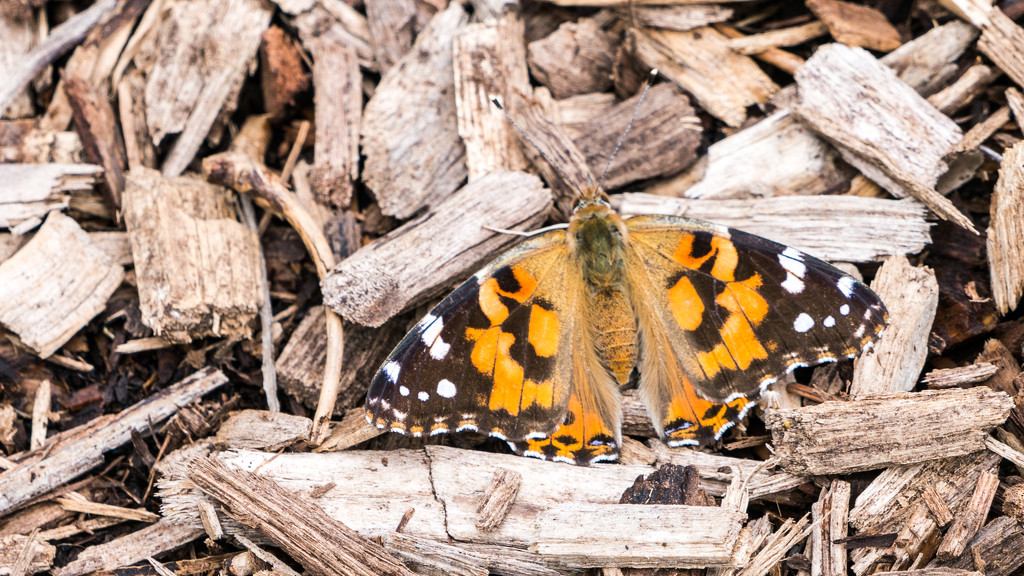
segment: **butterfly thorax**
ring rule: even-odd
[[[623,290],[625,279],[625,245],[627,234],[624,222],[601,197],[580,199],[569,225],[568,234],[569,248],[580,269],[583,280],[589,290],[598,292],[619,291]]]

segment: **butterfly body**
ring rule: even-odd
[[[762,238],[704,222],[669,216],[638,216],[624,220],[612,210],[602,192],[583,193],[567,229],[550,231],[528,239],[489,264],[440,303],[402,340],[371,383],[367,401],[367,418],[378,427],[416,436],[470,430],[502,438],[519,454],[578,464],[615,460],[621,445],[621,389],[638,373],[639,393],[660,436],[671,446],[700,445],[716,440],[742,418],[769,385],[797,367],[851,357],[877,339],[886,321],[885,307],[867,287],[818,259]]]

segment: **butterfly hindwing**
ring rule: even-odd
[[[641,216],[627,219],[630,247],[627,265],[641,332],[640,389],[656,427],[670,445],[703,444],[720,436],[741,418],[766,387],[797,367],[852,357],[877,338],[886,322],[885,307],[866,286],[821,260],[760,237],[694,220],[665,216]]]

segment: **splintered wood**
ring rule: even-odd
[[[175,342],[187,342],[210,335],[226,337],[249,337],[250,321],[256,317],[261,299],[257,241],[252,231],[236,219],[229,191],[192,176],[166,179],[153,170],[141,169],[129,172],[124,211],[139,285],[140,303],[144,322],[158,335]]]
[[[805,475],[839,474],[957,456],[985,449],[984,439],[992,429],[1005,421],[1014,403],[1005,393],[992,391],[985,387],[975,387],[970,389],[875,395],[859,400],[844,402],[828,402],[815,406],[766,412],[765,420],[772,433],[775,450],[785,470],[791,473]]]
[[[987,238],[987,251],[993,295],[999,313],[1005,314],[1016,308],[1024,292],[1024,211],[1024,144],[1017,144],[1005,151],[1001,163],[998,181],[993,192],[991,207],[991,217]]]

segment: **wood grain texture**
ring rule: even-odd
[[[990,220],[986,242],[991,285],[996,307],[1002,315],[1016,309],[1024,292],[1024,206],[1024,143],[1019,143],[1004,151],[1000,165],[999,178],[995,186],[990,207]]]
[[[146,527],[84,550],[78,556],[75,560],[54,572],[55,576],[79,576],[103,570],[111,570],[136,563],[158,554],[178,548],[203,536],[202,530],[181,526],[165,521],[160,521]]]
[[[441,205],[359,250],[332,270],[322,283],[325,303],[348,320],[376,327],[403,310],[437,294],[466,276],[515,240],[514,236],[483,230],[484,225],[502,229],[530,230],[543,221],[550,207],[550,192],[542,187],[539,179],[532,175],[516,172],[495,172],[471,182]]]
[[[261,298],[258,241],[254,233],[236,219],[229,191],[194,176],[166,179],[154,170],[140,169],[128,173],[124,207],[124,217],[131,244],[139,290],[143,322],[158,335],[175,342],[186,342],[209,335],[247,337],[251,331],[250,323],[257,315]]]
[[[459,3],[453,3],[444,11],[437,14],[419,36],[413,49],[385,74],[365,108],[361,130],[362,147],[365,158],[363,180],[374,193],[384,214],[407,219],[424,206],[435,206],[455,192],[466,178],[465,149],[459,137],[456,116],[453,65],[453,39],[466,24],[468,17]]]
[[[981,36],[978,42],[978,49],[989,58],[1015,82],[1020,86],[1024,86],[1024,31],[1000,9],[983,0],[943,0],[943,4],[951,9],[959,16],[981,30]]]
[[[838,146],[844,158],[870,178],[898,197],[913,195],[940,216],[973,231],[971,220],[935,191],[938,178],[948,170],[944,157],[955,148],[962,138],[960,128],[950,119],[936,109],[888,68],[862,49],[833,44],[818,49],[796,75],[799,97],[796,111],[805,124]],[[856,123],[848,122],[851,117],[860,118]]]
[[[485,491],[478,510],[477,527],[482,530],[493,530],[505,519],[518,495],[522,480],[521,473],[505,468],[499,468],[494,471],[491,483]]]
[[[953,521],[938,548],[935,556],[941,561],[947,561],[962,555],[969,542],[982,527],[988,515],[1000,483],[998,475],[984,470],[980,476],[974,492],[965,511]]]
[[[978,362],[978,363],[960,367],[934,370],[930,371],[922,378],[922,382],[931,388],[946,388],[978,383],[986,381],[998,372],[1000,368],[996,365],[988,362]]]
[[[828,26],[829,32],[835,40],[849,46],[857,46],[876,51],[888,52],[899,47],[902,43],[899,33],[880,11],[871,7],[838,0],[808,0],[806,4],[813,14]]]
[[[726,6],[718,4],[672,5],[650,6],[637,3],[628,7],[627,12],[631,11],[631,15],[636,22],[644,26],[682,31],[689,30],[728,20],[732,17],[734,10]]]
[[[527,46],[530,70],[534,78],[549,89],[554,97],[561,99],[581,94],[608,91],[612,85],[611,75],[615,45],[619,42],[616,35],[603,29],[600,23],[594,18],[581,18],[577,21],[563,23],[554,32],[543,38],[532,42]]]
[[[817,502],[812,505],[812,530],[810,536],[810,546],[811,576],[845,576],[847,572],[847,547],[837,542],[847,537],[851,489],[850,483],[843,480],[834,479],[827,489],[823,489]]]
[[[120,221],[120,212],[125,182],[123,171],[127,165],[121,133],[117,129],[110,101],[94,88],[89,79],[72,76],[64,79],[64,88],[73,113],[76,129],[82,141],[85,153],[90,162],[103,167],[104,179],[101,188],[104,192],[104,199],[111,213],[115,215],[115,221]]]
[[[967,552],[954,560],[946,562],[937,559],[928,564],[928,568],[944,567],[965,570],[977,570],[979,565],[984,567],[984,575],[989,576],[1008,576],[1016,572],[1024,563],[1024,530],[1018,522],[1011,517],[999,516],[988,522],[968,544]]]
[[[880,393],[909,392],[915,387],[928,355],[927,342],[939,302],[939,288],[932,268],[912,266],[905,256],[899,255],[884,261],[870,286],[886,305],[889,315],[889,323],[879,340],[855,361],[855,371],[850,390],[851,395],[857,397]]]
[[[362,93],[361,76],[356,48],[324,38],[305,43],[312,53],[313,62],[313,76],[316,93],[315,100],[316,131],[313,170],[310,179],[315,196],[322,204],[338,207],[347,207],[351,201],[354,183],[359,178],[359,137],[362,109]]]
[[[12,256],[0,263],[0,324],[18,336],[20,340],[42,358],[50,357],[105,307],[107,300],[120,284],[125,275],[122,267],[109,261],[106,253],[94,246],[86,233],[75,221],[59,212],[52,212],[32,239]]]
[[[158,145],[168,133],[178,135],[162,167],[163,174],[170,177],[179,176],[193,159],[218,117],[234,110],[236,98],[246,74],[249,62],[255,57],[263,31],[268,27],[273,12],[270,5],[262,0],[212,0],[182,1],[171,1],[161,13],[157,31],[143,38],[134,57],[136,65],[147,72],[145,96],[147,122],[153,142]]]
[[[494,97],[505,103],[509,102],[513,91],[529,91],[529,84],[523,23],[516,14],[510,12],[493,21],[468,25],[454,40],[454,71],[458,132],[466,147],[466,160],[469,181],[494,171],[511,171],[524,170],[529,166],[514,128],[502,112],[490,102]]]
[[[69,206],[70,192],[90,190],[103,168],[90,164],[61,164],[57,163],[37,164],[0,164],[0,227],[11,227],[31,218],[42,218],[51,211],[65,209]]]
[[[993,428],[1005,421],[1013,404],[1008,395],[982,387],[976,388],[894,394],[881,394],[854,401],[835,401],[797,409],[768,411],[765,416],[766,425],[771,430],[776,453],[784,470],[800,475],[839,474],[908,464],[962,455],[984,449],[984,439]]]
[[[878,260],[891,255],[916,253],[930,243],[929,227],[922,206],[914,200],[898,201],[847,196],[782,196],[774,198],[695,200],[636,193],[613,196],[613,202],[624,216],[643,214],[666,214],[709,221],[739,229],[787,244],[829,261],[864,262]]]
[[[767,102],[779,89],[753,60],[730,49],[727,37],[713,28],[704,27],[682,32],[647,28],[630,32],[637,56],[647,67],[657,69],[661,74],[692,94],[701,107],[730,126],[737,127],[746,119],[746,106]]]
[[[244,449],[275,451],[283,449],[308,439],[313,424],[309,418],[284,413],[250,409],[233,413],[219,428],[214,440],[218,445]]]

